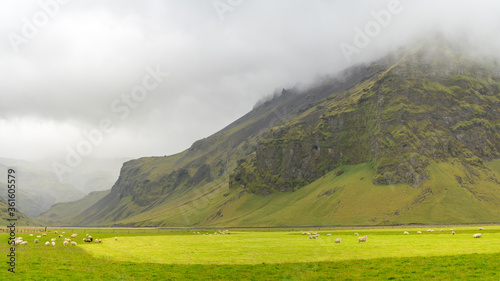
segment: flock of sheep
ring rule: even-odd
[[[213,235],[229,235],[231,233],[227,230],[221,230],[214,232]],[[207,232],[208,233],[193,232],[193,234],[197,235],[212,235],[210,232],[210,234]]]
[[[58,238],[64,238],[63,245],[66,246],[70,245],[75,246],[79,245],[74,240],[73,242],[71,238],[76,238],[78,234],[72,234],[71,233],[70,238],[65,238],[64,237],[65,232],[61,232],[63,233],[58,235]],[[102,239],[93,239],[91,235],[87,234],[86,233],[86,238],[83,238],[83,241],[88,243],[93,242],[98,243],[102,243]],[[14,241],[15,246],[16,245],[24,245],[28,244],[28,241],[24,241],[22,237],[17,237]],[[45,242],[44,246],[56,246],[56,242],[57,238],[51,238],[50,241]],[[37,239],[48,235],[45,233],[40,234],[42,235],[37,235],[35,240],[34,238],[34,243],[37,244],[39,243],[39,239]],[[30,237],[34,236],[33,234],[29,234]],[[54,234],[58,234],[57,230],[56,232],[55,230]],[[115,237],[115,241],[117,241],[117,237]]]
[[[316,239],[321,235],[315,232],[311,233],[307,232],[303,232],[302,235],[309,235],[309,239]],[[363,236],[365,237],[358,237],[358,243],[365,242],[367,241],[367,235]],[[481,233],[477,233],[473,235],[473,238],[481,238]],[[341,243],[341,238],[336,238],[334,243]],[[407,231],[404,231],[403,235],[407,235],[411,234]],[[450,229],[452,235],[456,235],[453,229]],[[427,232],[434,232],[434,230],[432,229],[428,229]],[[416,232],[418,234],[422,234],[421,230]],[[359,236],[359,234],[354,232],[354,236]],[[328,234],[325,236],[329,237],[333,234]],[[484,228],[480,227],[479,230],[484,230]],[[444,231],[442,228],[440,231]]]

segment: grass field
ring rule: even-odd
[[[98,233],[87,230],[94,238],[103,238],[103,244],[83,243],[84,232],[78,232],[78,247],[64,247],[59,237],[55,247],[42,245],[46,241],[58,236],[53,232],[40,239],[40,244],[33,244],[34,238],[25,233],[21,235],[29,244],[16,247],[17,261],[15,274],[9,273],[5,262],[0,276],[1,280],[78,280],[82,279],[105,280],[211,279],[254,280],[280,279],[285,280],[325,279],[355,280],[364,279],[380,280],[463,279],[500,280],[500,226],[487,226],[480,232],[477,227],[454,227],[455,235],[451,235],[449,228],[436,227],[434,232],[426,232],[427,228],[335,230],[320,230],[306,229],[298,231],[253,231],[230,230],[231,235],[199,235],[188,232],[159,233],[155,230],[117,234],[110,229]],[[361,236],[368,235],[367,243],[359,243],[353,232],[358,232]],[[321,234],[318,239],[310,239],[301,232],[317,232]],[[0,248],[5,260],[8,253],[8,243],[2,243]],[[472,235],[479,232],[483,234],[481,239],[473,239]],[[341,238],[343,243],[335,244],[334,238]],[[1,234],[2,241],[7,241],[7,234]],[[403,230],[408,230],[411,235],[403,235]],[[213,230],[200,232],[214,234]],[[415,234],[420,229],[423,234]],[[66,231],[65,237],[72,234]],[[113,240],[116,234],[118,241]],[[333,236],[327,237],[328,232]]]

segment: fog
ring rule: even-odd
[[[435,32],[441,32],[451,38],[467,40],[485,54],[498,56],[500,27],[500,4],[496,1],[338,1],[316,0],[309,1],[279,0],[154,1],[100,1],[76,0],[8,1],[1,1],[0,50],[0,156],[28,160],[41,159],[75,165],[78,159],[70,159],[75,163],[67,163],[69,153],[79,153],[83,162],[86,157],[135,157],[174,154],[187,148],[195,141],[216,132],[252,109],[256,102],[282,88],[288,88],[300,83],[310,83],[324,75],[333,74],[352,65],[372,61],[413,41]]]

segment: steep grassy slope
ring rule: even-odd
[[[446,223],[498,221],[500,210],[498,171],[500,152],[500,65],[495,60],[473,57],[458,47],[440,39],[406,49],[366,66],[359,66],[347,70],[334,79],[328,80],[303,92],[284,90],[282,95],[255,108],[249,113],[214,135],[194,143],[190,149],[172,156],[146,158],[125,162],[119,178],[108,195],[84,212],[76,216],[72,222],[76,224],[107,225],[105,224],[169,226],[216,225],[254,226],[281,225],[383,224],[398,223]]]

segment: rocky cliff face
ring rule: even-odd
[[[449,46],[437,45],[424,45],[398,59],[388,58],[380,63],[387,65],[386,61],[397,61],[387,69],[371,66],[359,69],[356,75],[366,77],[376,69],[376,74],[340,95],[334,96],[318,103],[303,114],[299,114],[289,122],[271,129],[259,142],[255,155],[243,160],[231,177],[230,184],[233,188],[240,186],[259,194],[268,194],[273,191],[287,191],[296,189],[319,178],[328,172],[345,164],[354,164],[371,161],[377,173],[373,181],[377,184],[407,183],[415,187],[420,186],[428,177],[426,170],[430,160],[444,161],[451,158],[469,167],[484,168],[483,161],[498,158],[500,149],[499,124],[499,68],[496,62],[483,61],[478,63],[458,52],[450,52]]]

